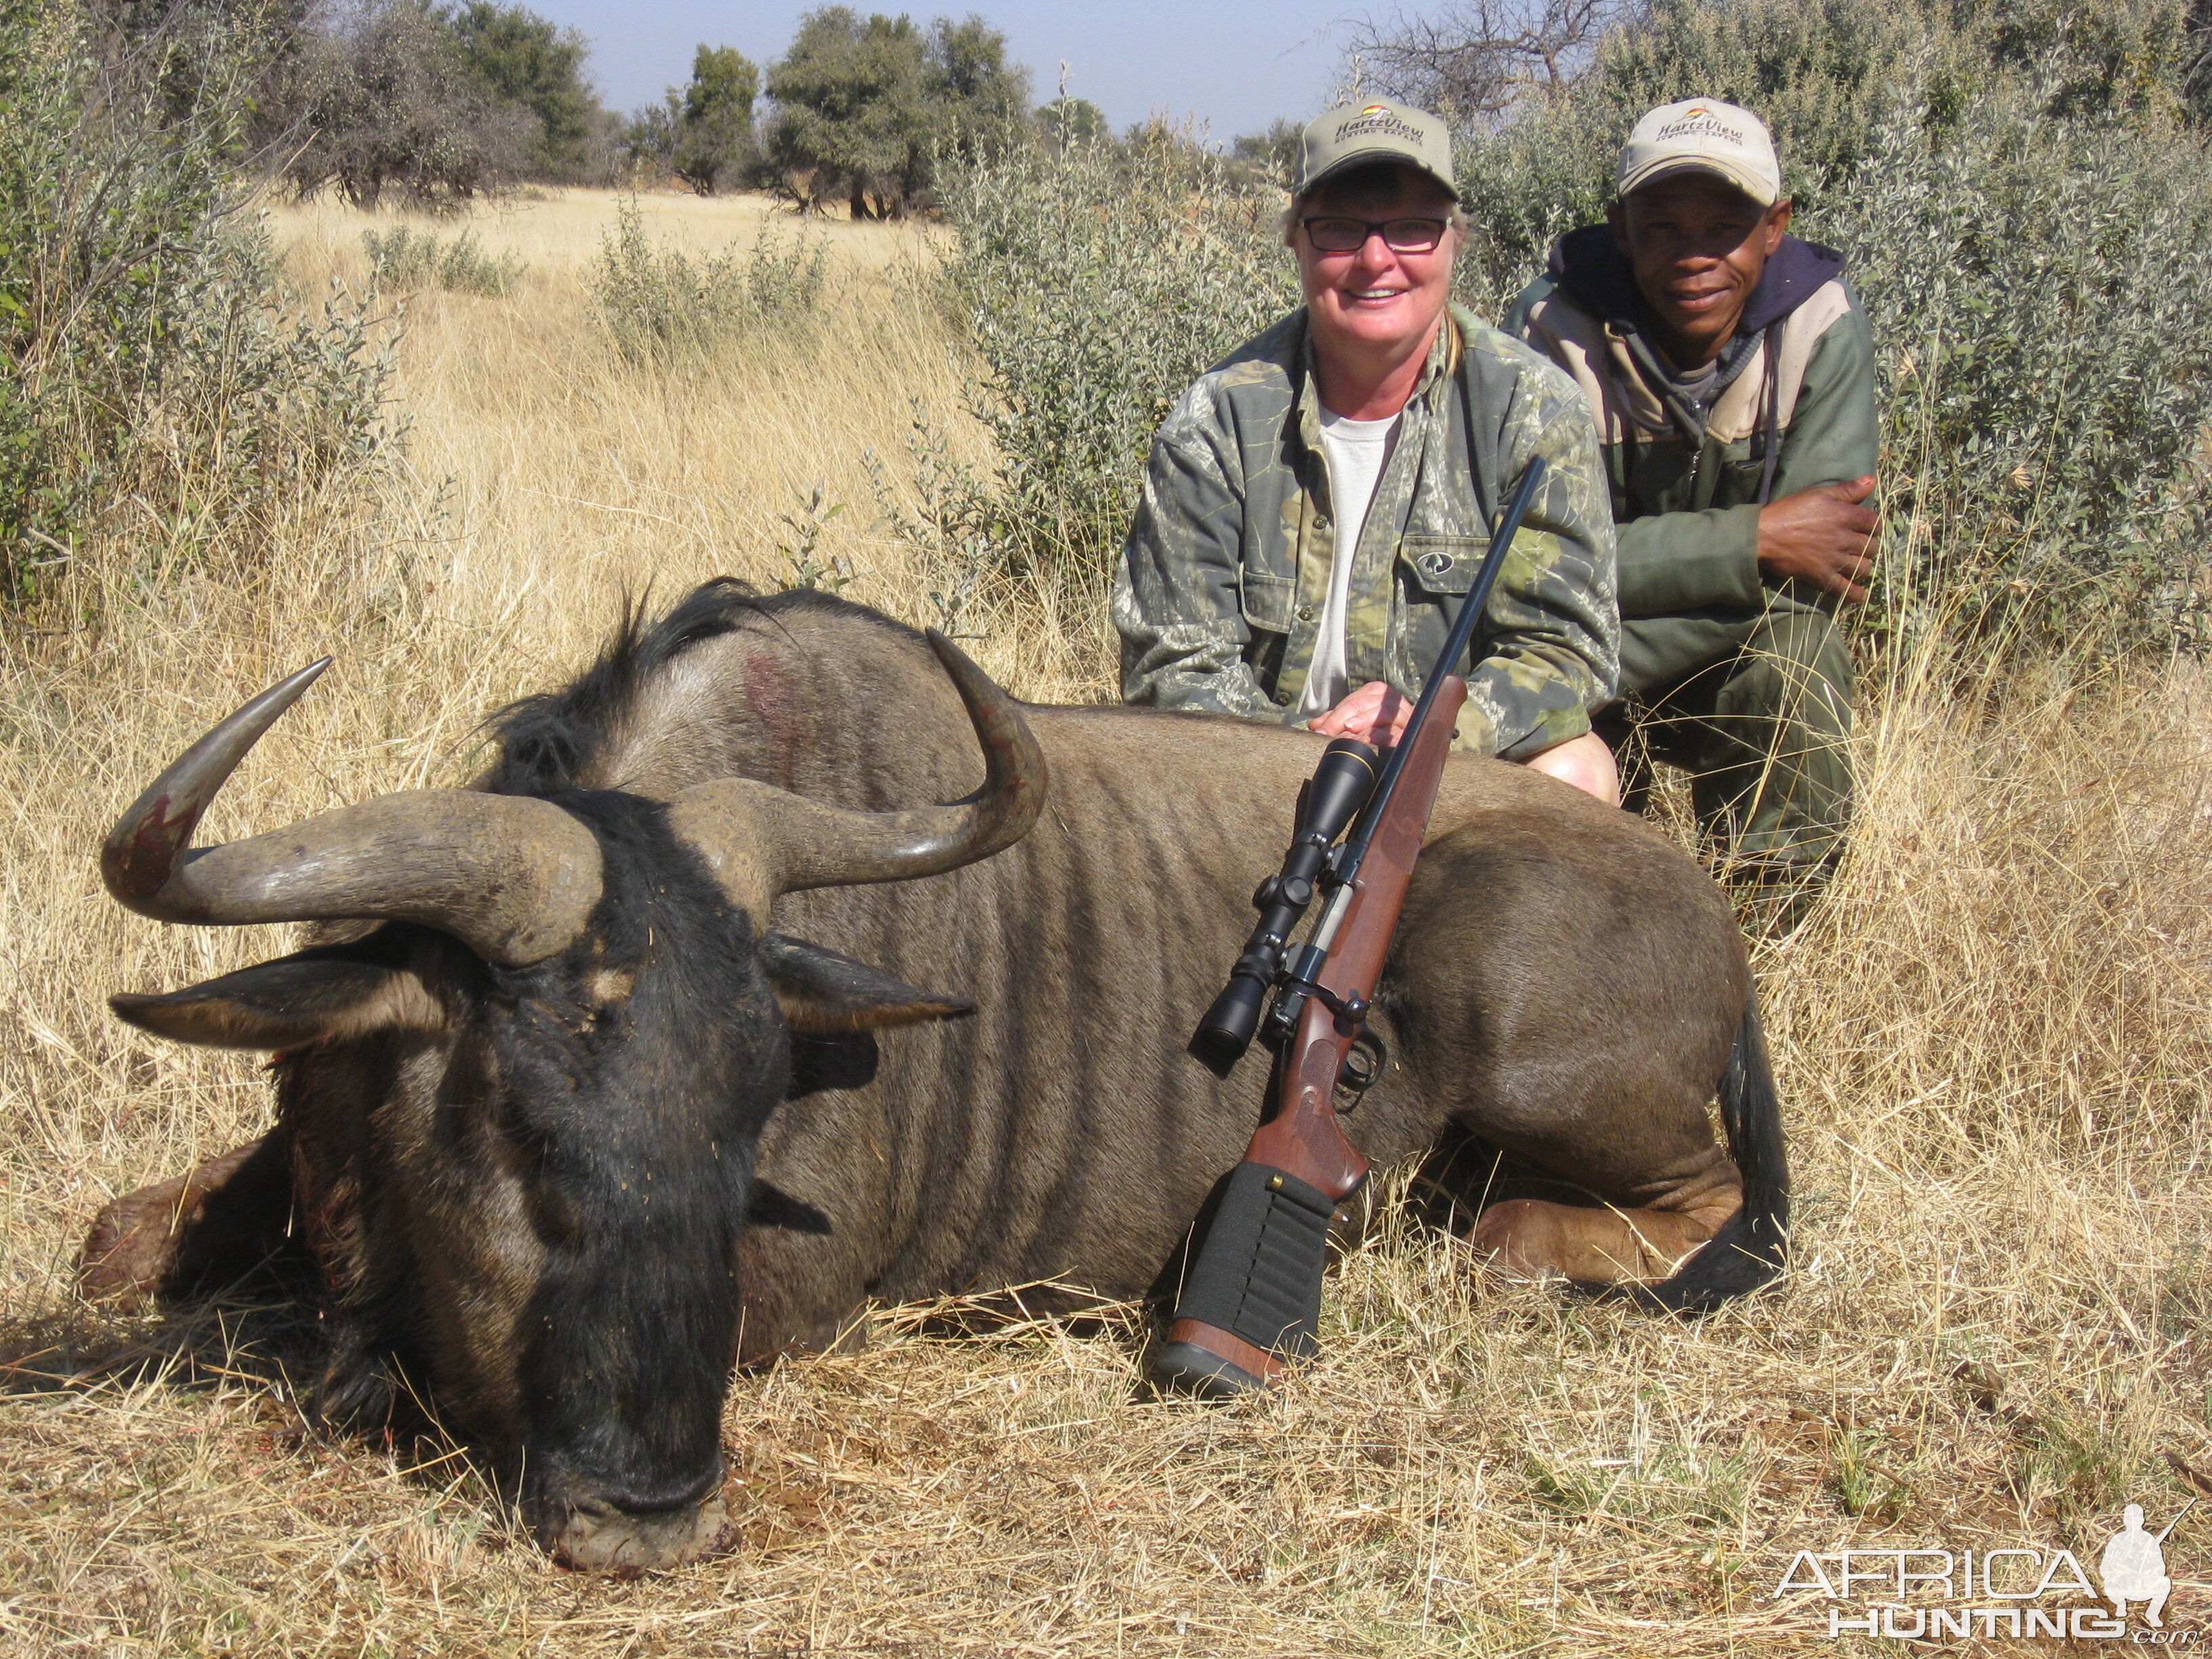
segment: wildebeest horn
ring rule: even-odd
[[[109,892],[127,908],[161,921],[228,925],[313,920],[383,919],[410,921],[452,934],[487,959],[513,967],[556,955],[580,933],[603,890],[597,841],[580,823],[547,801],[459,790],[405,791],[318,815],[282,830],[211,848],[188,851],[191,834],[209,804],[252,745],[330,665],[326,657],[270,687],[208,732],[157,778],[118,822],[101,849],[102,874]]]
[[[1021,839],[1042,810],[1048,779],[1046,758],[1012,698],[947,637],[932,629],[926,637],[955,684],[983,750],[987,770],[982,787],[963,800],[943,805],[887,812],[860,812],[831,807],[750,780],[721,780],[686,791],[672,804],[672,825],[703,855],[726,887],[742,901],[764,906],[781,891],[924,878],[980,860]]]

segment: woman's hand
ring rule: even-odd
[[[1329,738],[1350,737],[1378,747],[1394,746],[1401,738],[1412,712],[1413,702],[1383,682],[1370,682],[1353,691],[1333,708],[1309,722],[1309,730]]]

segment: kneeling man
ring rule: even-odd
[[[1617,744],[1638,726],[1650,754],[1692,773],[1694,805],[1724,877],[1790,909],[1825,877],[1839,854],[1850,804],[1851,658],[1832,620],[1838,605],[1864,600],[1877,517],[1868,506],[1878,454],[1872,341],[1867,321],[1842,279],[1844,256],[1788,234],[1791,213],[1769,131],[1750,112],[1714,100],[1695,100],[1655,108],[1637,124],[1620,157],[1608,222],[1571,232],[1553,250],[1547,270],[1520,296],[1504,324],[1575,376],[1599,428],[1617,532],[1623,703],[1599,721]],[[1639,807],[1649,781],[1630,754],[1626,804]]]
[[[1618,797],[1611,752],[1592,730],[1590,710],[1613,697],[1617,643],[1612,517],[1592,422],[1572,382],[1534,352],[1447,303],[1461,225],[1446,131],[1436,117],[1390,103],[1334,109],[1305,129],[1299,179],[1283,233],[1298,263],[1305,303],[1201,377],[1176,404],[1158,432],[1113,597],[1127,701],[1308,725],[1322,734],[1392,741],[1431,667],[1482,558],[1490,531],[1533,454],[1550,469],[1493,590],[1471,652],[1461,746],[1528,763],[1610,802]]]

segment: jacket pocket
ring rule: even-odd
[[[1247,568],[1240,574],[1241,607],[1245,620],[1256,630],[1286,635],[1291,632],[1297,600],[1297,584],[1293,578],[1265,574]]]
[[[1485,543],[1471,537],[1407,536],[1401,538],[1397,561],[1417,591],[1441,599],[1464,595],[1469,591],[1486,551]]]

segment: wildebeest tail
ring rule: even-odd
[[[1743,1179],[1743,1200],[1740,1210],[1673,1276],[1659,1284],[1632,1287],[1630,1293],[1647,1305],[1680,1312],[1702,1312],[1766,1285],[1778,1275],[1784,1264],[1790,1214],[1789,1176],[1778,1099],[1759,1022],[1755,989],[1747,994],[1741,1025],[1717,1094],[1730,1153]]]

